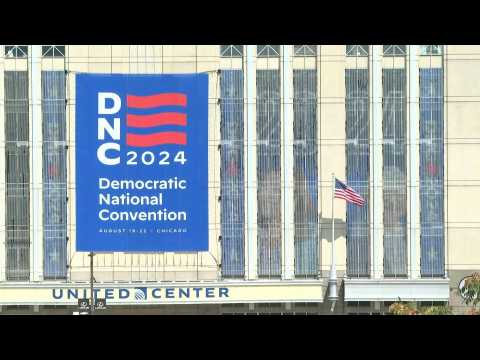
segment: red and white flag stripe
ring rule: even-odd
[[[363,197],[350,187],[343,183],[337,179],[335,179],[335,190],[334,197],[343,199],[349,202],[359,206],[363,206],[365,203],[365,199],[364,201]]]

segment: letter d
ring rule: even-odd
[[[129,297],[129,291],[126,289],[119,289],[119,298],[121,299],[125,299]]]
[[[117,113],[120,110],[121,106],[121,100],[119,96],[117,94],[109,92],[99,92],[98,95],[98,114],[104,114],[109,115]],[[113,107],[109,108],[106,107],[106,99],[110,99],[113,100]]]

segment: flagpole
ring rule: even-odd
[[[332,306],[331,310],[332,312],[334,307],[337,299],[337,283],[336,264],[335,241],[334,218],[334,209],[335,187],[335,175],[336,174],[332,173],[332,213],[331,211],[332,217],[332,236],[331,259],[331,264],[329,280],[328,282],[329,286],[329,298],[332,302]]]

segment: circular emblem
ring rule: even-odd
[[[465,293],[465,288],[464,290],[465,282],[466,280],[472,277],[473,276],[469,275],[461,279],[460,283],[459,281],[458,289],[461,296],[464,300],[466,298]]]

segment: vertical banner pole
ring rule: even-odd
[[[332,210],[331,215],[332,213],[332,238],[331,259],[331,263],[330,274],[328,284],[329,282],[329,298],[332,302],[332,307],[331,311],[333,311],[334,306],[337,299],[337,282],[336,265],[335,242],[334,218],[334,205],[335,183],[335,176],[332,172]]]

